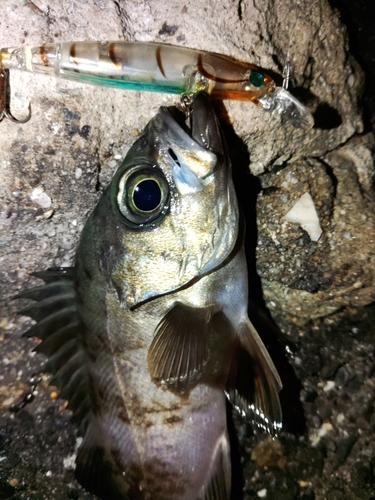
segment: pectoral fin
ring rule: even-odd
[[[281,429],[282,413],[278,394],[282,387],[282,383],[275,367],[264,345],[254,327],[248,319],[240,324],[238,344],[233,357],[227,384],[227,396],[235,408],[259,427],[274,435]]]
[[[213,307],[199,308],[188,306],[178,302],[164,317],[155,330],[155,335],[148,352],[148,364],[151,377],[154,382],[180,394],[188,393],[198,382],[203,373],[209,357],[208,339],[210,319],[216,311]]]

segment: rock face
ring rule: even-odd
[[[349,52],[347,36],[338,15],[325,0],[268,0],[229,2],[225,0],[158,1],[65,0],[61,2],[3,0],[0,21],[0,47],[63,41],[120,39],[178,44],[227,54],[263,67],[281,84],[283,67],[289,57],[291,64],[290,90],[314,113],[315,127],[309,133],[295,128],[250,103],[229,102],[219,105],[232,156],[235,176],[241,167],[255,176],[262,190],[257,198],[257,227],[256,266],[266,304],[276,322],[296,348],[292,363],[302,388],[302,409],[298,392],[289,408],[295,408],[295,424],[285,408],[286,432],[280,438],[285,447],[277,447],[280,458],[267,469],[250,462],[249,449],[258,438],[251,438],[242,421],[238,422],[242,456],[245,461],[245,500],[258,494],[269,499],[371,498],[375,443],[371,433],[374,425],[373,405],[374,365],[371,331],[373,308],[361,309],[374,301],[375,294],[373,133],[365,134],[358,102],[365,82],[363,73]],[[9,298],[34,282],[29,273],[53,266],[70,266],[83,224],[124,155],[159,106],[176,103],[176,96],[123,91],[55,80],[46,76],[11,72],[12,110],[15,116],[23,116],[30,99],[33,119],[21,126],[4,119],[0,124],[0,272],[1,302],[0,317],[2,357],[0,401],[1,415],[0,498],[36,499],[91,498],[74,482],[72,469],[76,432],[65,411],[43,379],[37,399],[18,414],[9,414],[8,407],[27,390],[27,379],[42,368],[44,357],[28,355],[34,343],[19,339],[28,319],[16,315],[18,306]],[[311,195],[323,233],[315,242],[299,224],[286,221],[285,216],[305,192]],[[255,196],[246,192],[240,195],[244,209],[255,206]],[[286,374],[284,394],[291,395],[293,385]],[[305,411],[306,432],[296,422]],[[247,225],[250,230],[256,221],[248,219]],[[294,437],[298,430],[304,434],[302,438]]]
[[[293,316],[294,321],[303,324],[314,318],[328,315],[346,306],[365,306],[374,301],[374,260],[373,243],[375,239],[374,217],[373,162],[371,151],[374,145],[373,136],[369,134],[361,137],[354,137],[344,145],[318,158],[307,158],[288,165],[282,169],[262,176],[263,191],[258,200],[258,229],[257,268],[261,278],[267,303],[274,314]],[[315,242],[300,225],[285,221],[285,215],[302,193],[310,193],[321,221],[322,236]],[[266,193],[272,188],[271,194]]]

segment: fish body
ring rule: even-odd
[[[35,273],[47,283],[19,296],[37,300],[37,304],[22,310],[38,322],[25,334],[43,339],[36,349],[50,357],[45,368],[54,374],[53,382],[61,388],[61,396],[67,399],[84,436],[76,461],[76,477],[86,488],[105,500],[229,500],[231,484],[230,451],[227,430],[225,400],[227,396],[238,410],[271,433],[280,427],[281,415],[278,393],[282,385],[271,359],[247,316],[248,285],[246,265],[236,197],[231,176],[231,168],[222,134],[207,95],[198,93],[193,100],[191,131],[175,109],[161,108],[131,149],[85,225],[77,251],[75,267]]]

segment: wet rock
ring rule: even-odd
[[[282,443],[277,439],[273,439],[269,437],[269,438],[259,442],[253,449],[251,453],[251,459],[255,461],[259,467],[263,467],[267,468],[272,467],[278,467],[282,469],[285,467],[286,462],[286,458],[284,454],[284,449]]]

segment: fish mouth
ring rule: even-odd
[[[160,150],[167,155],[172,169],[172,175],[176,185],[181,194],[185,194],[202,190],[219,165],[223,164],[225,155],[222,137],[218,121],[207,94],[199,93],[193,96],[188,123],[185,114],[176,107],[161,107],[154,124],[159,140]]]
[[[188,108],[188,121],[186,117],[186,113],[176,107],[162,108],[168,112],[182,130],[200,146],[205,149],[210,151],[219,156],[224,154],[224,150],[223,143],[216,115],[211,104],[209,95],[204,92],[199,92],[193,96],[192,101]]]
[[[220,129],[216,115],[210,102],[209,97],[206,93],[201,92],[201,93],[196,94],[193,100],[191,116],[191,136],[197,144],[214,153],[218,157],[224,156],[224,148]]]

